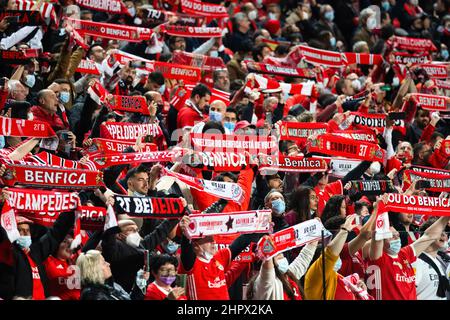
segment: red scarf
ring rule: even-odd
[[[302,156],[285,156],[281,154],[278,156],[271,156],[261,155],[259,158],[259,170],[271,175],[273,171],[288,172],[324,172],[328,171],[328,166],[331,160],[329,159],[314,157],[307,158]]]
[[[388,200],[385,205],[384,202],[380,202],[378,212],[378,216],[386,212],[390,211],[407,214],[418,214],[430,216],[450,216],[450,199],[444,198],[422,196],[418,196],[399,194],[389,193],[387,198]]]
[[[44,25],[46,24],[39,11],[35,10],[29,11],[31,10],[5,10],[1,12],[0,13],[0,21],[9,16],[10,17],[18,17],[18,20],[17,25],[24,26],[39,26]]]
[[[167,25],[161,25],[160,31],[165,33],[171,36],[185,37],[202,38],[218,38],[222,37],[222,29],[217,27],[193,27],[189,26]]]
[[[413,51],[424,52],[437,51],[436,47],[431,40],[427,39],[406,37],[394,36],[392,40],[388,40],[388,43],[392,44],[394,48]]]
[[[85,20],[79,20],[68,18],[67,20],[73,25],[74,29],[78,31],[82,36],[86,35],[90,35],[96,37],[119,40],[127,41],[132,42],[139,42],[149,40],[153,32],[151,29],[145,28],[126,26],[114,24],[94,22]]]
[[[412,170],[404,170],[403,180],[405,185],[410,185],[414,182],[418,180],[429,181],[430,183],[430,187],[424,189],[434,192],[450,192],[450,175],[448,174],[429,173],[423,172],[419,172]]]
[[[84,7],[94,10],[99,11],[106,12],[114,14],[125,14],[130,15],[128,10],[126,6],[119,0],[110,0],[106,1],[92,0],[76,0],[76,3],[81,6]]]
[[[8,188],[7,192],[9,195],[10,205],[18,211],[35,212],[62,212],[75,210],[79,204],[79,199],[77,193],[73,192],[62,192],[48,191],[36,189]]]
[[[443,96],[426,94],[412,93],[411,96],[416,100],[417,104],[417,105],[426,110],[435,111],[448,111],[447,104],[448,97]]]
[[[205,170],[209,170],[217,172],[240,171],[246,168],[250,165],[250,161],[249,157],[245,154],[241,153],[223,152],[193,152],[195,153],[185,155],[189,158],[184,158],[182,162],[187,164],[198,169]]]
[[[306,68],[303,69],[299,68],[294,68],[281,66],[277,66],[272,64],[253,62],[255,61],[245,61],[247,68],[250,72],[261,73],[265,73],[274,75],[294,77],[314,79],[316,78],[316,74],[313,70]]]
[[[444,81],[437,79],[435,80],[434,80],[436,84],[437,87],[441,89],[448,90],[450,90],[450,81]]]
[[[132,147],[136,144],[133,142],[128,142],[116,140],[97,138],[92,139],[92,145],[85,151],[89,154],[102,153],[117,153],[117,152],[121,153],[129,147]],[[142,143],[142,152],[150,152],[157,151],[157,146],[153,143]]]
[[[82,59],[76,70],[76,72],[78,72],[86,74],[100,75],[100,73],[94,61],[86,59]]]
[[[135,113],[139,113],[143,115],[149,115],[149,112],[146,98],[143,96],[129,96],[113,95],[112,99],[107,102],[113,111],[118,111]]]
[[[370,65],[380,65],[383,61],[383,59],[381,55],[377,54],[361,53],[345,52],[346,53],[342,53],[347,65],[353,64]]]
[[[448,68],[447,70],[448,66],[447,64],[440,64],[429,63],[425,64],[420,64],[420,68],[426,69],[425,70],[430,78],[435,79],[446,79],[449,77]]]
[[[116,140],[136,142],[137,138],[149,135],[156,138],[162,135],[162,131],[157,123],[150,123],[142,124],[115,122],[106,122],[101,124],[100,129],[100,138],[108,138]]]
[[[360,141],[356,141],[329,134],[323,134],[307,144],[309,152],[316,152],[333,156],[339,156],[347,158],[359,159],[363,160],[384,162],[386,154],[385,150],[381,149],[379,145]]]
[[[133,217],[165,219],[176,219],[181,217],[185,214],[185,209],[180,198],[165,198],[143,197],[139,197],[116,195],[114,197],[116,211],[120,214],[126,214]]]
[[[161,151],[147,152],[125,153],[100,154],[92,156],[92,159],[96,164],[98,168],[104,168],[117,165],[131,164],[136,163],[159,162],[174,162],[182,155],[182,151],[174,151]]]
[[[104,185],[102,179],[102,172],[76,169],[70,169],[53,167],[33,166],[10,164],[6,164],[7,170],[1,179],[5,185],[10,186],[17,184],[31,186],[36,186],[50,188],[76,189],[93,188],[97,188]]]
[[[286,122],[282,121],[280,125],[276,124],[276,127],[279,128],[280,134],[280,140],[293,140],[299,142],[306,142],[307,138],[312,135],[319,135],[328,132],[328,123],[317,123],[295,122]]]
[[[197,15],[214,18],[227,18],[228,16],[227,10],[224,6],[215,4],[207,3],[197,0],[181,0],[181,4],[182,12],[184,13]]]
[[[341,131],[336,131],[332,134],[336,135],[349,139],[351,139],[359,141],[363,141],[373,143],[378,143],[378,141],[375,133],[373,132],[368,132],[368,130],[345,130]]]
[[[408,54],[410,53],[402,52],[393,52],[394,57],[395,59],[395,63],[398,64],[404,65],[411,64],[415,65],[416,64],[422,64],[428,62],[428,53]]]
[[[342,53],[332,51],[324,50],[313,48],[308,46],[300,45],[300,50],[301,54],[307,62],[315,65],[319,65],[331,67],[338,68],[345,66],[345,62],[342,57]]]
[[[6,136],[21,137],[26,137],[45,138],[54,137],[57,135],[55,133],[48,123],[36,120],[34,121],[4,117],[0,117],[0,135]]]

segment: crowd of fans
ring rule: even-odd
[[[388,193],[446,199],[450,190],[444,179],[450,172],[450,153],[446,143],[450,138],[449,90],[450,1],[408,0],[297,0],[202,1],[176,0],[110,0],[99,10],[99,2],[68,0],[50,1],[2,0],[0,6],[0,110],[1,114],[0,169],[2,190],[0,238],[0,295],[1,299],[122,300],[322,300],[446,300],[450,298],[449,207],[445,214],[388,212],[390,236],[376,237],[381,208],[388,203]],[[233,213],[265,209],[271,212],[271,231],[226,235],[227,244],[219,234],[190,238],[191,214]],[[210,132],[235,141],[253,139],[274,139],[276,145],[265,155],[243,146],[231,152],[246,158],[246,163],[220,170],[218,162],[206,165],[191,160],[199,155],[192,137],[206,137]],[[321,134],[308,132],[304,140],[286,138],[281,127],[301,124],[326,125],[327,135],[364,144],[354,133],[371,137],[384,156],[382,160],[349,154],[309,151]],[[79,206],[105,209],[100,228],[79,227],[80,213],[76,208],[39,212],[18,207],[15,192],[27,192],[35,196],[28,206],[36,206],[37,195],[75,192]],[[279,252],[268,260],[261,257],[258,244],[270,239],[270,235],[314,219],[320,220],[327,232],[296,248]],[[181,199],[184,215],[175,219],[142,216],[118,211],[117,195],[141,198]],[[294,159],[318,157],[328,160],[326,170],[263,170],[263,156]],[[97,179],[56,185],[52,179],[20,177],[20,169],[52,171],[56,168],[74,172],[97,172]],[[204,184],[223,181],[242,191],[240,202],[219,197],[192,185],[184,176],[196,177]],[[137,157],[116,164],[112,161],[128,154],[162,157],[158,151],[171,150],[190,155],[146,162]],[[445,181],[436,189],[422,180],[407,181],[404,171],[414,168],[432,175],[430,180]],[[355,182],[382,181],[385,188],[376,192],[354,188]],[[383,119],[382,125],[355,124],[355,118]],[[427,98],[443,99],[443,106],[427,105]],[[334,53],[341,59],[338,66],[326,62]],[[136,27],[120,34],[107,31],[127,26]],[[219,30],[220,34],[204,37],[204,30]],[[446,72],[438,76],[431,70],[438,66]],[[335,165],[341,160],[346,161],[341,172]],[[88,21],[104,27],[89,29]],[[185,12],[191,3],[196,11]],[[208,7],[218,10],[207,15]],[[38,19],[29,13],[38,12]]]

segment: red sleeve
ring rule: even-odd
[[[105,125],[105,123],[102,123],[100,126],[100,138],[111,139],[113,138],[108,130]]]
[[[224,208],[223,212],[227,212],[242,211],[248,210],[251,198],[251,192],[254,175],[253,169],[250,167],[245,169],[240,173],[237,184],[243,189],[244,195],[244,199],[241,205],[233,201],[229,201],[225,208]]]
[[[405,101],[401,110],[403,113],[404,111],[406,116],[405,119],[405,123],[411,123],[414,118],[417,108],[417,106],[415,102],[411,99],[410,101]]]
[[[194,126],[194,117],[184,109],[189,107],[184,107],[180,109],[180,110],[177,117],[177,128],[183,128],[187,126]]]
[[[4,107],[8,96],[8,91],[6,88],[2,90],[0,90],[0,111],[3,110]]]
[[[402,258],[404,257],[408,262],[412,264],[413,263],[417,260],[414,250],[412,247],[412,245],[410,245],[403,247],[400,251],[399,256],[402,256]]]
[[[250,264],[236,261],[233,261],[230,265],[230,266],[226,273],[225,272],[225,277],[228,288],[230,288],[242,273]]]
[[[340,129],[339,130],[339,125],[332,119],[328,121],[328,132],[331,133],[336,132],[334,131],[339,131]]]
[[[441,150],[442,148],[443,149],[444,144],[442,144],[440,149],[438,149],[434,150],[434,151],[430,157],[429,157],[428,161],[433,167],[443,169],[447,164],[447,157],[446,153]]]
[[[325,188],[325,192],[329,194],[330,196],[335,195],[339,195],[343,194],[343,188],[341,180],[340,180],[333,182],[326,185]]]
[[[420,138],[420,142],[424,141],[426,142],[430,141],[431,137],[435,130],[435,126],[428,124],[425,129],[424,129],[422,134]]]
[[[231,261],[231,252],[229,248],[225,248],[220,250],[214,255],[214,258],[223,265],[225,269],[228,269],[230,267]]]
[[[402,165],[401,161],[394,157],[391,158],[387,160],[386,169],[386,174],[388,173],[395,168],[396,169],[399,171],[400,171]]]
[[[155,285],[154,283],[151,283],[147,288],[146,294],[144,299],[147,300],[164,300],[166,297]]]
[[[324,122],[328,121],[335,111],[339,112],[337,113],[342,113],[342,108],[341,106],[341,111],[335,103],[332,104],[327,106],[320,111],[317,115],[316,121],[319,122]]]
[[[359,107],[357,112],[363,113],[366,114],[369,112],[369,108],[365,103],[361,103],[361,105]]]

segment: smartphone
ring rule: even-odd
[[[144,271],[146,272],[150,272],[150,255],[149,250],[144,250]]]
[[[133,68],[141,68],[145,67],[146,64],[145,61],[130,61],[129,64],[130,67]]]
[[[175,284],[178,288],[179,287],[185,288],[186,286],[186,274],[177,274]]]
[[[385,91],[391,91],[391,86],[389,85],[382,85],[384,86],[380,86],[380,90]]]
[[[61,139],[65,141],[69,140],[69,136],[68,132],[62,132],[61,135]]]
[[[424,180],[419,180],[418,182],[417,180],[416,187],[418,189],[424,189],[431,188],[431,186],[430,181]]]
[[[389,112],[388,115],[389,120],[404,120],[405,118],[405,112]]]

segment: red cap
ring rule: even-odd
[[[264,27],[270,32],[270,34],[274,35],[275,34],[279,31],[281,27],[280,22],[279,20],[269,20],[265,23]]]
[[[244,120],[237,122],[234,130],[234,132],[235,132],[240,129],[247,128],[245,127],[250,127],[254,129],[256,128],[255,126],[250,123],[246,120]]]

